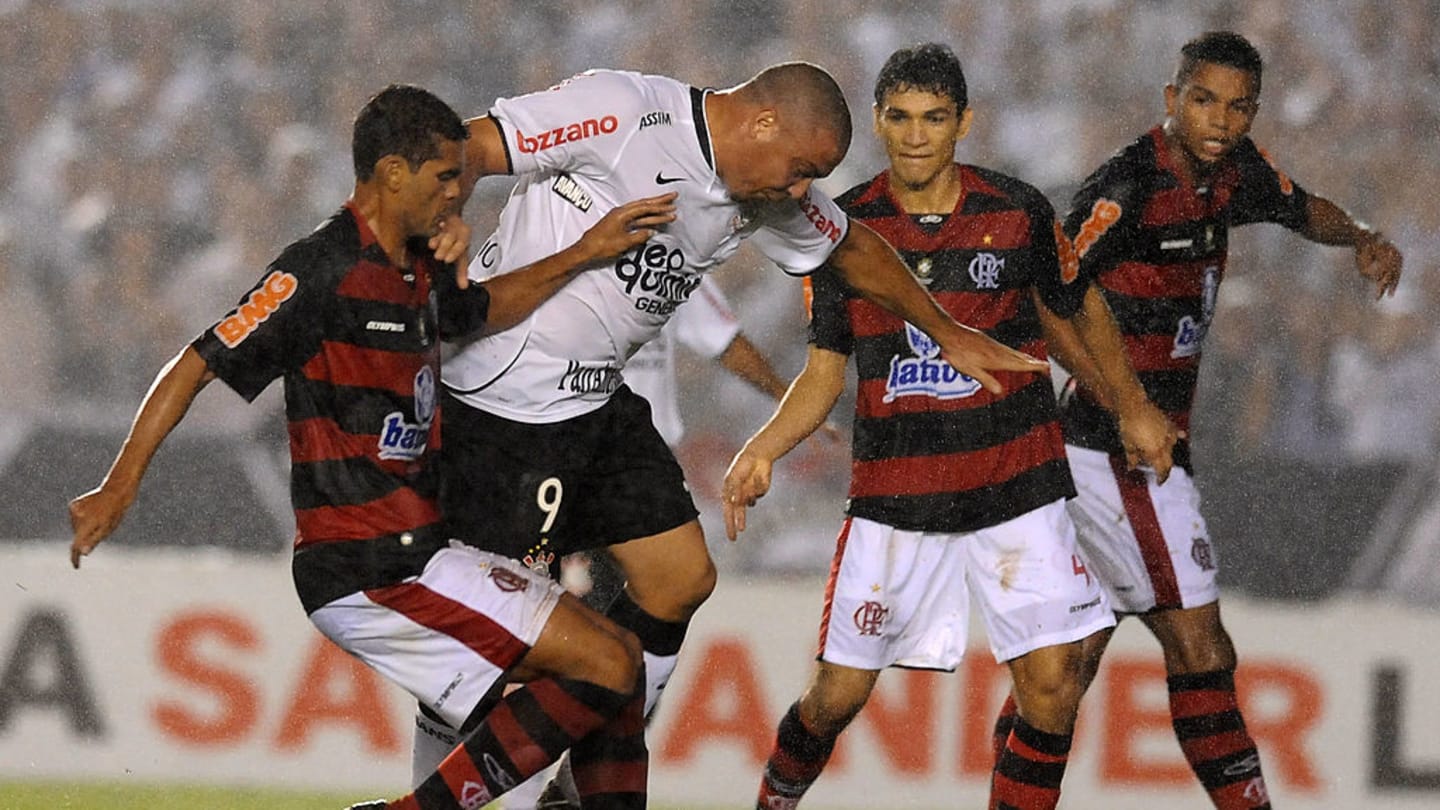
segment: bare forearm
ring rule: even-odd
[[[1328,199],[1311,194],[1307,202],[1307,223],[1302,233],[1307,239],[1321,244],[1339,246],[1355,246],[1367,240],[1377,238],[1378,234],[1368,225],[1355,219],[1352,215]]]
[[[730,372],[777,401],[784,397],[789,383],[781,377],[767,359],[751,341],[742,334],[738,334],[721,355],[720,362]]]
[[[825,421],[843,389],[846,356],[812,347],[804,369],[784,394],[775,412],[763,427],[746,444],[744,452],[752,452],[772,462],[782,457],[821,426]]]
[[[214,377],[199,354],[188,345],[161,370],[144,398],[122,447],[102,483],[102,487],[124,497],[127,501],[133,498],[153,456],[165,438],[183,418],[198,392]]]
[[[484,334],[490,334],[503,331],[519,323],[585,268],[593,259],[591,252],[578,242],[566,249],[514,272],[490,278],[482,283],[490,295],[489,309]]]
[[[1120,331],[1111,311],[1097,288],[1091,287],[1087,292],[1082,308],[1072,320],[1077,335],[1093,368],[1086,374],[1098,374],[1101,379],[1098,385],[1082,376],[1081,380],[1094,390],[1103,392],[1103,404],[1113,412],[1144,403],[1147,396],[1130,363]]]
[[[863,296],[934,337],[955,326],[954,322],[915,279],[899,256],[889,244],[863,224],[852,221],[849,233],[831,257],[831,264],[850,287]]]

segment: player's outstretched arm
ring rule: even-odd
[[[1080,309],[1069,319],[1061,318],[1046,307],[1037,293],[1034,297],[1050,353],[1081,382],[1099,398],[1101,404],[1115,416],[1128,467],[1144,464],[1154,469],[1159,483],[1165,483],[1172,468],[1172,449],[1180,434],[1164,412],[1151,402],[1129,363],[1121,335],[1112,313],[1099,290],[1092,285],[1086,292]]]
[[[143,400],[121,449],[100,486],[72,500],[69,507],[73,535],[70,556],[73,567],[79,569],[81,557],[87,555],[118,526],[137,493],[142,478],[154,454],[164,439],[181,420],[198,392],[215,377],[198,353],[188,345],[161,370]]]
[[[1380,233],[1364,223],[1357,221],[1347,212],[1329,200],[1311,193],[1307,200],[1307,223],[1301,232],[1306,238],[1322,244],[1353,247],[1355,251],[1355,262],[1358,272],[1376,285],[1376,298],[1394,294],[1402,274],[1403,256],[1396,246]]]
[[[631,201],[610,211],[598,222],[585,232],[576,243],[558,253],[513,272],[494,277],[482,283],[490,294],[489,313],[484,331],[488,334],[501,331],[519,323],[576,275],[599,261],[613,258],[644,243],[654,236],[657,228],[675,219],[674,200],[678,194],[672,193]]]
[[[1004,389],[991,372],[1004,371],[1048,373],[1048,363],[998,343],[980,331],[958,323],[945,312],[913,277],[893,248],[871,229],[853,219],[847,234],[830,258],[829,262],[854,290],[922,330],[938,343],[943,358],[955,368],[979,382],[992,393],[1002,393]]]
[[[745,528],[747,508],[768,492],[773,464],[821,426],[844,388],[846,355],[813,346],[809,348],[806,366],[791,385],[767,423],[748,440],[731,462],[722,485],[722,504],[728,538],[733,542]]]

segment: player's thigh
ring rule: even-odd
[[[966,576],[988,634],[996,660],[1004,662],[1044,647],[1075,642],[1116,623],[1108,600],[1079,554],[1075,530],[1062,501],[1056,501],[999,524],[969,534],[965,547],[968,553]]]
[[[846,519],[839,536],[821,620],[819,658],[824,662],[859,670],[877,671],[892,666],[953,671],[963,655],[968,629],[969,603],[965,580],[965,534],[911,532],[859,517]]]
[[[561,597],[535,644],[511,675],[516,681],[527,681],[537,677],[554,676],[591,682],[615,691],[626,692],[633,688],[641,663],[641,647],[634,635],[586,606],[577,598],[567,593]]]
[[[717,575],[698,520],[693,520],[657,535],[640,538],[612,546],[608,549],[622,573],[629,596],[643,609],[661,619],[675,621],[686,620],[713,591]]]
[[[1162,645],[1168,674],[1183,674],[1209,672],[1235,669],[1236,655],[1232,640],[1221,622],[1219,601],[1193,608],[1160,610],[1141,615],[1142,620]]]
[[[458,729],[500,678],[519,663],[539,639],[563,592],[558,584],[498,555],[459,545],[437,551],[419,577],[389,586],[354,593],[328,603],[310,614],[315,627],[337,644],[413,695],[428,711]]]
[[[1176,467],[1165,485],[1158,484],[1150,470],[1126,471],[1106,453],[1080,448],[1066,447],[1078,495],[1068,505],[1079,534],[1083,559],[1102,583],[1117,611],[1140,614],[1155,608],[1189,608],[1209,604],[1218,598],[1217,557],[1201,512],[1199,493],[1187,471]]]

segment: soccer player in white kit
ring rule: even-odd
[[[623,200],[676,191],[677,219],[647,243],[575,280],[518,327],[462,346],[443,367],[446,422],[442,501],[451,536],[546,569],[568,552],[608,546],[628,581],[608,615],[638,635],[645,649],[648,709],[669,677],[689,620],[713,588],[716,574],[680,467],[651,423],[644,402],[622,385],[622,367],[639,346],[655,337],[678,305],[747,238],[787,273],[804,276],[826,261],[856,290],[933,337],[943,358],[993,391],[1001,389],[991,371],[1047,372],[1048,365],[957,323],[915,281],[893,250],[869,228],[853,223],[811,182],[830,173],[847,153],[851,134],[850,111],[834,78],[813,64],[777,64],[730,90],[706,91],[669,78],[614,71],[590,71],[540,93],[498,100],[487,115],[471,120],[465,179],[501,173],[519,175],[495,232],[474,256],[471,278],[487,279],[554,252]]]

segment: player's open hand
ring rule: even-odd
[[[743,448],[733,459],[726,473],[722,487],[722,504],[727,537],[732,542],[736,541],[740,532],[746,529],[746,510],[767,493],[770,488],[773,462]]]
[[[1002,394],[1005,389],[991,373],[998,371],[1010,371],[1049,374],[1049,362],[1038,359],[997,342],[978,330],[957,324],[955,328],[940,343],[941,355],[952,367],[981,383],[992,394]]]
[[[1357,268],[1361,275],[1376,284],[1376,300],[1388,294],[1393,295],[1402,276],[1403,256],[1396,246],[1383,236],[1377,234],[1358,243],[1355,248],[1355,259]]]
[[[72,500],[69,505],[70,518],[73,534],[70,556],[72,567],[78,569],[82,557],[87,555],[118,526],[129,505],[129,500],[101,487],[90,491]]]
[[[428,245],[436,260],[448,264],[454,263],[457,267],[457,285],[463,289],[468,287],[469,282],[466,272],[467,268],[465,260],[468,255],[471,229],[458,215],[451,213],[439,222],[436,233],[428,240]]]
[[[1127,468],[1132,470],[1144,464],[1154,470],[1158,484],[1162,484],[1167,480],[1173,465],[1172,451],[1175,444],[1182,435],[1165,413],[1146,399],[1120,413],[1118,419],[1118,429],[1126,457]]]
[[[674,201],[679,194],[672,192],[667,194],[635,200],[612,209],[598,222],[586,231],[579,243],[592,260],[608,259],[615,257],[630,249],[643,244],[655,235],[659,227],[676,220]]]

